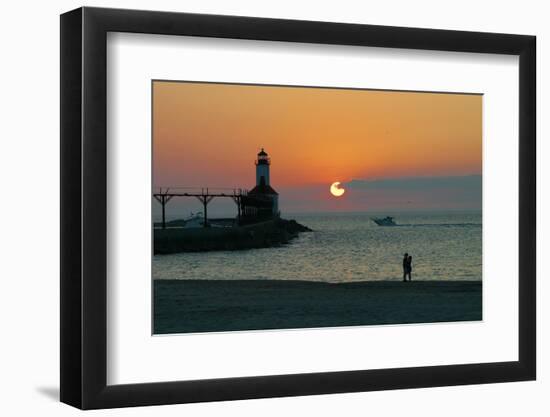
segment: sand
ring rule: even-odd
[[[197,280],[154,280],[154,334],[272,329],[283,329],[367,325],[469,321],[482,320],[482,285],[480,281],[462,281],[362,282],[331,284],[327,283],[296,281],[252,280],[229,280],[219,281]]]

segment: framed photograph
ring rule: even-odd
[[[61,402],[87,409],[533,380],[536,376],[536,338],[535,37],[531,36],[227,16],[92,8],[81,8],[61,15]]]

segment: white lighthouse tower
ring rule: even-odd
[[[255,161],[256,167],[256,185],[259,186],[262,182],[262,177],[264,178],[263,183],[265,185],[270,185],[270,159],[262,147],[262,149],[257,155],[257,160]]]

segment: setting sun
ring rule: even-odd
[[[346,189],[338,187],[340,186],[340,182],[334,182],[330,187],[330,191],[333,196],[338,197],[342,196],[345,192],[345,190]]]

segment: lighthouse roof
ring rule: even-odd
[[[266,183],[262,183],[258,185],[257,185],[247,193],[250,195],[256,195],[260,194],[267,195],[278,195],[278,193],[269,185],[264,184]]]
[[[261,150],[258,154],[258,156],[265,156],[269,155],[264,151],[264,148],[261,148]]]
[[[260,184],[256,185],[253,189],[248,192],[249,195],[261,195],[259,194],[268,195],[278,195],[278,194],[271,186],[266,184],[265,177],[262,176],[260,180]]]

